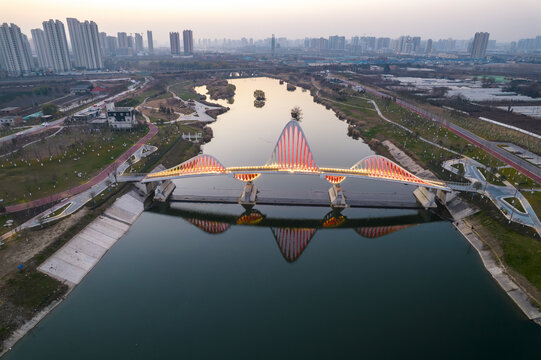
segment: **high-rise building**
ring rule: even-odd
[[[31,72],[34,68],[27,38],[21,33],[20,29],[17,25],[4,23],[0,28],[0,66],[6,70],[10,76],[17,76]]]
[[[71,68],[71,62],[69,57],[69,53],[66,35],[64,25],[61,21],[51,19],[42,23],[45,43],[45,47],[44,51],[48,64],[48,68],[53,70],[55,72],[60,72],[69,71]],[[38,51],[38,61],[39,63],[40,55]],[[33,31],[33,36],[35,36]],[[36,36],[40,36],[36,34]]]
[[[382,38],[377,38],[376,45],[376,50],[387,49],[389,49],[390,48],[391,40],[392,39],[388,38],[380,37]]]
[[[471,50],[471,57],[474,58],[480,58],[485,57],[489,38],[489,33],[487,32],[477,32],[474,37]]]
[[[192,54],[193,52],[193,35],[192,30],[184,30],[183,33],[183,37],[184,53],[187,54]]]
[[[113,36],[107,36],[106,43],[106,54],[109,56],[115,56],[117,52],[118,46],[117,42],[117,38]]]
[[[328,48],[331,50],[344,50],[345,48],[345,38],[344,36],[340,36],[334,35],[336,36],[331,36],[329,37]]]
[[[103,56],[105,56],[107,52],[107,34],[104,32],[100,32],[99,35],[99,42],[101,50]]]
[[[46,40],[44,31],[40,29],[32,29],[31,32],[35,50],[37,55],[38,63],[39,68],[48,70],[53,68],[51,54]]]
[[[50,65],[51,69],[56,72],[60,72],[69,71],[71,68],[71,62],[69,56],[68,44],[64,24],[60,21],[51,19],[42,23],[46,42],[51,62]]]
[[[74,18],[67,18],[69,33],[76,66],[81,68],[92,69],[99,69],[103,68],[103,56],[100,45],[99,36],[99,32],[97,24],[93,21],[86,21],[83,23]]]
[[[117,33],[118,41],[118,47],[119,49],[123,49],[128,48],[128,43],[127,34],[124,32],[119,32]]]
[[[413,52],[416,53],[420,51],[421,43],[421,37],[414,37],[412,38]]]
[[[152,55],[153,53],[153,40],[152,31],[148,30],[147,33],[147,37],[148,53]]]
[[[432,50],[432,39],[428,39],[426,45],[426,54],[431,54]]]
[[[169,33],[170,39],[170,44],[171,54],[174,55],[179,55],[180,53],[180,40],[179,33],[177,32],[171,32]]]
[[[271,43],[271,52],[273,56],[275,52],[276,43],[275,34],[272,34]]]
[[[135,51],[136,53],[140,53],[143,52],[143,38],[141,34],[137,33],[135,35]]]

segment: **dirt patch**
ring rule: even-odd
[[[35,255],[44,249],[58,238],[58,237],[75,224],[89,212],[86,208],[82,208],[81,210],[66,218],[62,221],[54,225],[39,231],[24,231],[6,240],[4,246],[0,251],[0,288],[2,285],[6,275],[17,271],[17,266],[28,261]]]

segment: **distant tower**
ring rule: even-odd
[[[184,30],[183,33],[183,41],[184,53],[187,54],[192,54],[193,52],[193,34],[192,30]]]
[[[485,57],[489,38],[489,33],[487,32],[477,32],[479,33],[475,33],[474,39],[472,44],[471,53],[471,57],[474,58],[481,58]]]
[[[432,50],[432,39],[428,39],[426,45],[426,53],[427,55],[431,54]]]
[[[68,45],[64,26],[62,22],[58,20],[55,21],[51,19],[51,20],[43,22],[44,35],[47,46],[48,55],[51,62],[50,67],[56,72],[70,71],[71,67],[71,63],[69,58]]]
[[[9,75],[18,76],[22,74],[29,73],[33,68],[32,57],[29,48],[27,37],[21,33],[20,29],[17,25],[4,23],[0,27],[0,66],[3,66],[5,70],[7,70]]]
[[[152,31],[148,30],[147,33],[148,52],[151,56],[153,53],[153,40]]]
[[[275,34],[272,34],[271,45],[271,52],[273,56],[275,53],[276,42],[275,38]]]
[[[136,53],[144,52],[143,51],[143,38],[141,34],[137,33],[135,35],[135,49]]]
[[[170,32],[170,44],[171,54],[174,55],[179,55],[180,53],[180,40],[179,33],[177,32]]]
[[[70,35],[70,39],[75,59],[76,66],[88,69],[100,69],[104,67],[102,49],[100,45],[98,25],[93,21],[87,21],[81,22],[74,18],[67,18],[68,27]]]

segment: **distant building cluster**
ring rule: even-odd
[[[123,32],[119,32],[116,37],[108,35],[104,32],[100,32],[97,24],[93,21],[80,21],[74,18],[67,18],[67,31],[63,21],[51,19],[42,23],[42,28],[31,29],[31,42],[17,25],[4,23],[0,27],[0,70],[4,72],[9,76],[22,76],[34,73],[65,73],[74,70],[99,70],[104,68],[105,58],[115,56],[132,56],[153,54],[154,50],[152,31],[147,31],[147,49],[144,48],[143,35],[137,33],[133,36]],[[193,53],[193,39],[187,44]]]
[[[183,40],[183,55],[189,55],[193,54],[193,34],[192,30],[184,30],[182,34]],[[180,36],[179,32],[169,32],[170,42],[170,51],[172,55],[181,55],[181,47]]]
[[[169,46],[156,49],[152,31],[148,30],[144,33],[117,32],[116,36],[99,31],[98,24],[90,20],[80,21],[74,18],[66,18],[67,29],[62,21],[50,19],[42,23],[42,28],[31,29],[31,40],[26,36],[17,25],[4,23],[0,27],[0,76],[24,76],[32,74],[55,74],[68,73],[75,70],[105,70],[107,58],[118,57],[149,56],[192,56],[196,45],[199,52],[210,52],[269,53],[275,55],[291,53],[333,57],[348,56],[401,56],[455,58],[470,58],[474,61],[484,61],[489,56],[496,54],[538,55],[541,51],[541,36],[508,43],[496,43],[487,32],[478,32],[469,40],[445,39],[423,39],[419,36],[404,35],[397,38],[366,36],[353,36],[349,38],[339,35],[299,39],[272,36],[264,39],[256,40],[244,37],[240,39],[219,39],[201,38],[194,42],[193,31],[189,29],[169,33]]]

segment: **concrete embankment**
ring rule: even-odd
[[[86,227],[41,265],[38,269],[43,272],[63,282],[72,287],[78,284],[84,277],[98,262],[104,255],[127,231],[144,209],[142,197],[134,191],[130,191],[115,201],[113,205]]]
[[[499,265],[492,253],[477,236],[472,228],[473,227],[464,220],[460,220],[454,225],[477,251],[485,267],[500,286],[507,294],[518,306],[529,319],[541,325],[541,313],[532,302],[529,297],[507,274],[504,268]]]
[[[112,246],[128,231],[130,227],[144,210],[144,198],[137,191],[133,190],[119,198],[100,216],[94,220],[42,264],[38,270],[69,285],[68,295],[92,269]],[[0,357],[36,325],[52,310],[63,301],[59,299],[48,306],[12,334],[3,344],[5,350]]]

